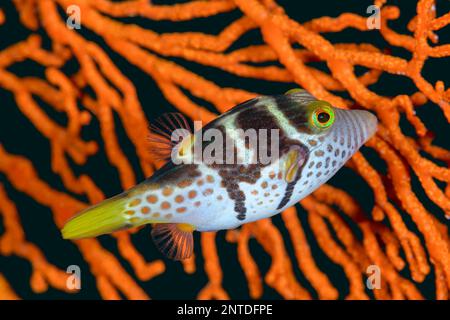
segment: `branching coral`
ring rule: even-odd
[[[307,213],[308,232],[295,207],[288,209],[281,216],[290,238],[284,238],[280,227],[267,219],[226,232],[226,241],[236,244],[237,256],[247,281],[250,298],[263,297],[265,283],[287,299],[335,299],[339,297],[350,299],[418,299],[425,298],[417,283],[434,280],[434,298],[447,300],[450,287],[450,244],[445,217],[450,217],[450,150],[432,144],[432,135],[414,110],[430,101],[440,107],[446,120],[450,121],[450,92],[441,80],[432,85],[421,74],[427,58],[442,58],[450,55],[450,44],[438,44],[436,32],[450,24],[450,14],[437,17],[433,0],[418,0],[416,15],[408,25],[411,35],[398,33],[389,27],[389,21],[399,18],[400,8],[375,1],[381,8],[381,35],[388,44],[411,52],[411,60],[396,56],[367,43],[332,43],[325,38],[324,33],[339,33],[346,29],[369,31],[365,17],[346,12],[335,18],[323,17],[298,23],[273,0],[235,0],[195,1],[173,5],[154,5],[145,0],[114,2],[106,0],[13,0],[22,24],[33,33],[26,39],[0,51],[0,87],[13,94],[18,109],[51,144],[51,170],[60,177],[65,191],[45,182],[30,159],[9,152],[0,144],[0,173],[13,188],[51,209],[55,223],[59,227],[71,216],[89,204],[78,200],[83,195],[93,204],[106,196],[87,173],[75,174],[73,166],[81,167],[103,147],[109,163],[117,170],[122,190],[137,183],[136,175],[141,172],[148,177],[159,164],[147,149],[147,119],[132,79],[127,77],[111,56],[111,50],[150,76],[169,103],[192,119],[209,121],[217,115],[197,102],[197,98],[211,104],[220,112],[257,95],[240,88],[222,87],[176,62],[181,59],[221,70],[237,77],[298,84],[316,96],[342,108],[365,108],[374,112],[380,120],[378,133],[367,144],[387,165],[387,176],[380,173],[362,153],[357,153],[347,165],[373,190],[374,206],[368,213],[346,191],[326,184],[299,204]],[[97,288],[102,298],[148,298],[148,294],[137,281],[147,281],[164,273],[167,266],[162,260],[147,262],[131,241],[133,231],[114,234],[119,256],[115,256],[96,239],[79,240],[75,242],[96,280]],[[5,231],[0,237],[0,255],[21,257],[32,264],[33,272],[30,282],[33,292],[44,292],[49,287],[71,292],[66,286],[67,274],[46,260],[43,250],[27,240],[16,205],[10,200],[4,188],[0,186],[0,210]],[[243,14],[216,35],[198,32],[158,33],[135,24],[124,22],[123,18],[134,17],[147,20],[189,21],[198,18],[214,18],[220,14],[238,10]],[[221,260],[215,233],[203,233],[196,255],[202,255],[208,282],[198,294],[200,299],[233,298],[224,288]],[[394,97],[383,96],[368,88],[384,74],[409,78],[418,90],[410,95],[401,92]],[[321,252],[342,269],[348,281],[348,294],[342,295],[333,283],[332,277],[317,260],[309,244],[308,231],[314,237]],[[68,28],[58,9],[66,10],[73,5],[80,9],[82,27],[94,33],[104,41],[104,46],[85,37],[75,29]],[[19,77],[9,67],[25,60],[32,60],[45,68],[45,77]],[[140,168],[134,167],[118,140],[116,114],[135,150]],[[265,43],[231,50],[234,43],[253,30],[259,30]],[[381,271],[381,289],[373,290],[366,289],[367,267],[377,265]],[[265,274],[252,254],[252,242],[258,243],[271,260],[270,267]],[[83,128],[90,126],[93,118],[99,121],[101,141],[87,141],[81,137]],[[411,181],[411,174],[416,176],[427,197],[435,206],[431,210],[421,203]],[[42,102],[67,115],[67,125],[58,124],[41,107]],[[0,298],[17,298],[0,272]],[[400,120],[404,116],[416,131],[409,137],[401,130]],[[183,261],[184,271],[189,274],[197,272],[196,258]],[[51,48],[44,47],[38,32],[46,32],[51,42]],[[66,73],[64,66],[74,60],[79,68],[75,73]],[[125,260],[132,267],[133,275],[123,267],[119,258]],[[0,9],[0,25],[8,21],[8,16]],[[330,72],[318,68],[311,62],[323,62]],[[365,67],[367,72],[358,76],[354,67]],[[306,280],[298,280],[297,269]],[[348,92],[346,99],[338,92]]]

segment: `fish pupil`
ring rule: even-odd
[[[317,120],[322,124],[323,124],[327,123],[330,119],[330,115],[326,112],[320,112],[317,116]]]

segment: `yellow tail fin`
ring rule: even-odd
[[[119,195],[112,197],[84,210],[72,218],[66,223],[61,232],[64,239],[76,239],[94,237],[115,231],[128,226],[127,220],[123,214],[127,200],[126,194],[119,194]]]

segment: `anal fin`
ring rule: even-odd
[[[188,258],[192,255],[194,246],[193,237],[193,232],[195,228],[189,224],[162,223],[153,225],[151,233],[152,239],[159,250],[169,258],[175,260],[183,260]]]

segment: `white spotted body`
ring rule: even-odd
[[[316,99],[304,91],[300,91],[280,96],[255,98],[232,109],[203,128],[203,132],[212,128],[218,130],[237,147],[233,151],[236,159],[248,159],[258,153],[256,149],[248,146],[243,138],[237,134],[238,129],[247,130],[278,129],[279,155],[269,163],[248,163],[244,162],[227,164],[202,162],[197,161],[193,164],[175,164],[171,161],[148,179],[120,196],[121,206],[119,214],[122,220],[121,226],[134,226],[151,223],[160,228],[155,234],[154,241],[171,257],[177,259],[186,258],[186,251],[192,251],[191,240],[185,240],[193,230],[202,231],[213,231],[235,228],[245,223],[251,222],[274,215],[295,204],[331,178],[376,130],[376,119],[370,112],[354,110],[350,111],[334,108],[327,103]],[[165,243],[174,236],[184,240],[179,244],[174,240],[169,244]],[[201,139],[200,132],[195,132],[193,142]],[[201,151],[209,147],[207,143],[202,145]],[[190,226],[177,229],[169,226]],[[317,119],[329,121],[325,123],[319,123]],[[189,248],[184,251],[175,247]],[[192,159],[198,156],[190,153]]]

